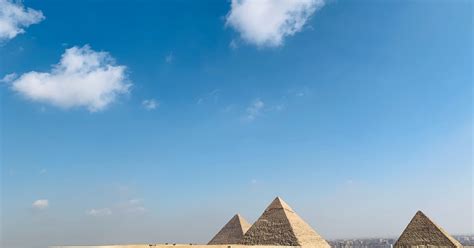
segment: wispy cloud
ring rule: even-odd
[[[209,101],[216,102],[218,101],[220,95],[220,91],[219,89],[215,89],[210,92],[198,98],[197,103],[198,104],[202,104]]]
[[[168,63],[172,63],[174,60],[174,56],[172,52],[170,52],[165,58],[165,62]]]
[[[309,88],[305,87],[301,87],[301,88],[292,89],[288,90],[288,92],[287,96],[290,97],[303,97],[307,96],[311,94],[311,90]]]
[[[0,78],[0,83],[9,83],[16,79],[19,76],[16,73],[13,73],[5,75],[1,80]]]
[[[128,199],[122,199],[116,203],[109,206],[111,207],[97,208],[93,208],[86,211],[85,214],[91,216],[108,216],[113,214],[116,215],[142,214],[146,212],[146,209],[143,203],[143,200],[139,198],[130,198]]]
[[[142,199],[134,198],[136,199],[131,199],[127,201],[120,204],[120,207],[124,212],[129,213],[135,213],[135,214],[139,213],[143,213],[147,210],[146,209],[143,204],[143,200]]]
[[[31,25],[38,23],[45,19],[44,15],[41,11],[28,8],[22,5],[19,1],[15,2],[8,0],[0,0],[0,41],[3,41],[12,39],[18,35],[25,32],[24,28],[26,28]]]
[[[51,72],[38,72],[34,71],[23,74],[17,79],[12,82],[12,89],[30,100],[38,102],[47,103],[65,109],[76,107],[85,107],[92,112],[104,110],[108,106],[115,101],[118,96],[129,92],[130,84],[128,83],[125,71],[127,67],[120,65],[115,65],[114,59],[106,52],[95,52],[87,45],[82,47],[73,47],[66,50],[58,64],[54,66]]]
[[[238,42],[234,39],[233,38],[229,44],[229,47],[234,50],[238,48],[239,47]]]
[[[141,204],[142,200],[143,199],[132,199],[128,201],[129,203],[133,205],[140,204]]]
[[[45,199],[40,199],[35,201],[34,201],[32,205],[33,208],[41,210],[45,209],[49,207],[49,201]]]
[[[87,215],[94,216],[104,216],[111,215],[112,213],[112,211],[108,208],[101,208],[99,209],[91,209],[87,211],[86,212]]]
[[[265,106],[265,104],[262,100],[258,99],[256,99],[247,107],[246,111],[245,120],[250,121],[252,121],[256,119],[261,113]]]
[[[226,25],[230,26],[240,33],[241,38],[248,43],[256,45],[260,47],[273,47],[282,45],[285,37],[291,36],[300,31],[311,16],[324,5],[324,0],[232,0],[230,12],[227,14]]]
[[[160,105],[160,103],[154,99],[147,99],[142,101],[142,105],[145,109],[149,110],[153,110],[159,107]]]
[[[221,112],[226,113],[232,112],[232,111],[238,106],[234,104],[230,104],[221,109]]]
[[[272,109],[276,111],[283,111],[286,107],[286,105],[284,104],[278,104],[274,106],[273,107]]]

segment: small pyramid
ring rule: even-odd
[[[458,241],[451,236],[445,231],[431,220],[422,212],[418,211],[412,219],[401,235],[397,241],[394,245],[394,248],[401,248],[424,247],[453,247],[458,248],[463,247]]]
[[[231,244],[239,244],[239,243],[248,229],[250,228],[250,224],[242,217],[238,214],[236,214],[212,239],[208,244],[208,245]]]
[[[329,244],[305,222],[298,216],[288,204],[284,202],[281,198],[277,197],[266,209],[260,217],[250,228],[245,234],[241,243],[244,245],[264,245],[287,246],[299,246],[325,248],[330,248]]]

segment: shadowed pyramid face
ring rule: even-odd
[[[238,244],[242,239],[246,231],[250,228],[250,224],[242,217],[238,214],[236,214],[216,235],[208,244],[210,245],[227,244]]]
[[[396,248],[404,248],[420,246],[445,247],[462,247],[462,245],[441,228],[432,221],[422,212],[418,211],[412,219],[397,241],[394,246]]]
[[[281,198],[277,197],[266,209],[257,221],[251,227],[244,236],[241,244],[248,245],[269,245],[292,246],[306,246],[330,248],[329,244],[295,213],[293,209],[285,202]]]

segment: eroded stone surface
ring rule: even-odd
[[[401,235],[397,241],[394,245],[394,248],[413,248],[444,247],[448,247],[459,248],[463,246],[445,231],[428,218],[425,214],[420,211],[418,211]]]
[[[239,244],[247,230],[250,228],[250,224],[241,216],[238,214],[236,214],[214,237],[208,244],[210,245],[227,244]]]
[[[250,228],[244,236],[241,243],[245,245],[264,245],[287,246],[299,246],[329,248],[330,246],[320,235],[298,216],[288,204],[284,202],[281,198],[277,197],[267,208],[261,216]]]

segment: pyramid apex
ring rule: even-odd
[[[248,225],[248,226],[247,230],[250,226],[246,220],[241,214],[237,213],[237,215],[236,213],[232,219],[237,219],[237,221],[242,225],[240,226]]]
[[[295,213],[288,204],[279,197],[276,197],[266,209],[256,222],[255,222],[245,234],[242,240],[241,244],[246,245],[260,245],[283,246],[306,246],[322,248],[330,248],[330,245],[310,226]]]
[[[420,210],[418,210],[413,217],[414,218],[429,218]]]
[[[278,195],[270,204],[266,209],[265,211],[267,211],[275,209],[282,209],[287,210],[293,212],[295,211],[280,197]]]
[[[274,200],[274,201],[278,201],[278,202],[286,204],[287,203],[283,200],[284,199],[279,196],[277,196]]]

